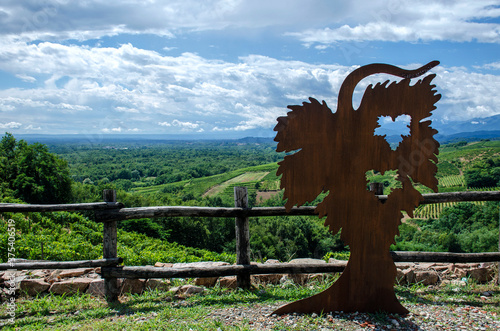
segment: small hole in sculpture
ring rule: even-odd
[[[389,195],[393,190],[398,188],[402,188],[401,182],[397,180],[397,170],[389,170],[383,173],[376,170],[370,170],[365,173],[367,184],[366,189],[376,195]]]
[[[378,116],[378,127],[374,130],[374,135],[385,136],[384,138],[391,147],[392,150],[395,150],[403,139],[403,136],[409,136],[410,132],[409,123],[410,125],[411,117],[408,115],[400,115],[393,120],[390,116]]]

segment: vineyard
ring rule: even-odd
[[[440,215],[444,208],[451,207],[459,203],[460,202],[445,202],[447,203],[442,203],[422,205],[418,207],[414,212],[415,218],[426,219],[437,219]],[[496,191],[500,190],[500,187],[492,187],[490,188],[472,188],[468,191]],[[481,200],[476,202],[472,202],[473,204],[480,205],[485,204]]]
[[[449,175],[451,176],[446,176],[439,179],[439,186],[444,187],[454,187],[461,186],[465,187],[466,185],[465,179],[463,175]]]

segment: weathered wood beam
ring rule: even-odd
[[[112,267],[106,268],[106,271],[102,270],[104,276],[122,278],[186,278],[209,277],[216,277],[234,275],[257,274],[271,274],[292,273],[296,274],[309,273],[322,273],[341,272],[345,269],[343,265],[330,264],[326,263],[322,264],[287,264],[242,265],[237,265],[223,266],[208,268],[184,268],[130,267]]]
[[[500,191],[467,191],[463,192],[449,192],[441,193],[423,194],[423,200],[422,204],[427,204],[449,202],[455,202],[478,201],[500,201]]]
[[[467,263],[496,262],[500,261],[500,253],[495,252],[481,253],[457,253],[435,252],[416,252],[394,251],[391,254],[395,262],[431,262],[454,263]],[[294,273],[293,270],[299,270],[295,273],[337,272],[344,270],[342,264],[303,264],[305,265],[281,263],[283,264],[263,265],[237,266],[231,266],[213,267],[216,268],[223,268],[220,272],[222,276],[227,275],[235,275],[238,273],[228,273],[224,268],[228,268],[233,272],[231,267],[237,267],[235,270],[243,273],[247,270],[259,270],[259,272],[250,272],[250,274],[260,273],[264,274],[276,272],[279,273]],[[123,262],[122,257],[105,259],[74,261],[52,261],[28,262],[0,263],[0,270],[14,269],[19,270],[48,269],[68,269],[89,267],[108,267],[115,266]],[[179,268],[133,267],[116,267],[119,269],[129,270],[129,268],[151,268],[151,270],[168,270],[175,275],[179,272],[190,272],[194,268]],[[209,269],[205,268],[201,272],[202,274]],[[207,276],[189,276],[190,277],[209,277]],[[177,278],[177,276],[172,276],[172,278]],[[179,276],[181,278],[188,276]],[[170,278],[168,277],[159,277],[162,278]],[[272,266],[276,267],[273,270]]]
[[[301,215],[305,216],[316,215],[315,206],[294,207],[287,213],[284,207],[266,207],[246,208],[214,207],[196,207],[174,206],[160,206],[156,207],[150,207],[128,208],[104,210],[96,210],[96,214],[97,218],[103,221],[110,220],[120,220],[146,218],[167,217],[263,217],[268,216]],[[445,202],[478,201],[500,201],[500,191],[491,191],[489,192],[475,191],[469,192],[455,192],[424,194],[422,204],[438,203]],[[379,195],[378,198],[382,201],[387,200],[388,195]]]
[[[65,204],[20,204],[0,203],[0,212],[44,212],[67,211],[90,210],[100,210],[119,209],[124,207],[123,203],[115,202],[111,203],[101,202],[95,203],[87,203]]]
[[[239,265],[222,266],[209,268],[172,268],[164,267],[160,268],[139,266],[135,267],[109,267],[102,271],[103,277],[130,278],[182,278],[215,277],[251,274],[295,274],[343,272],[346,262],[342,263],[300,264],[281,263],[277,264]],[[391,252],[394,262],[428,262],[461,263],[494,262],[500,261],[500,253],[452,253],[430,252]]]
[[[456,263],[469,263],[492,262],[496,262],[500,261],[500,252],[474,253],[459,253],[437,252],[426,252],[404,251],[393,251],[391,254],[395,262],[433,262]]]
[[[236,253],[236,263],[239,265],[250,265],[250,246],[249,223],[248,217],[236,217],[235,220]],[[235,207],[239,207],[244,209],[248,207],[248,192],[246,187],[234,187],[234,193]],[[242,273],[237,275],[237,287],[245,289],[250,289],[251,285],[251,278],[249,273]]]
[[[44,269],[63,269],[86,268],[90,268],[111,266],[115,266],[123,262],[122,258],[118,257],[118,258],[101,259],[93,260],[71,261],[42,261],[24,262],[2,263],[0,265],[0,270],[6,270],[10,269],[21,270]]]
[[[144,218],[169,217],[254,217],[277,216],[291,215],[296,216],[300,215],[305,216],[316,215],[315,210],[315,206],[305,206],[298,208],[292,208],[288,214],[284,207],[229,208],[209,207],[162,206],[154,207],[124,208],[122,203],[118,202],[99,202],[97,203],[59,204],[36,205],[0,203],[0,212],[42,212],[63,211],[94,210],[98,219],[102,221],[113,220],[120,220]],[[446,202],[477,201],[500,201],[500,191],[473,191],[469,192],[454,192],[423,194],[424,199],[420,204],[426,204]],[[388,195],[379,195],[378,198],[383,201],[388,199]]]
[[[121,220],[145,218],[168,217],[248,217],[271,216],[298,215],[316,215],[314,206],[307,207],[293,208],[288,214],[284,207],[258,207],[254,208],[220,207],[200,207],[178,206],[159,206],[157,207],[149,207],[127,208],[105,211],[96,211],[96,215],[100,221],[115,220]]]
[[[117,221],[115,220],[104,222],[103,227],[103,258],[117,258]],[[104,289],[106,300],[110,303],[114,303],[118,302],[119,290],[118,280],[113,277],[104,277]],[[103,191],[103,198],[104,202],[108,203],[112,203],[116,202],[116,190],[107,190],[107,189]],[[100,269],[105,271],[108,267],[104,267]],[[96,218],[98,217],[96,214]]]
[[[427,204],[449,202],[456,202],[479,201],[500,201],[500,191],[465,191],[461,192],[452,192],[436,193],[422,194],[423,198],[422,204]],[[382,201],[388,200],[388,195],[378,195],[378,198]]]

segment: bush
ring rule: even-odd
[[[3,213],[3,218],[15,220],[16,236],[15,246],[17,258],[34,259],[41,259],[43,246],[43,259],[62,261],[97,259],[102,258],[102,234],[103,228],[101,223],[97,223],[77,213],[61,212],[54,213],[32,213],[27,217],[20,213]],[[125,265],[153,265],[159,261],[168,263],[210,261],[225,261],[231,263],[235,263],[235,254],[219,253],[184,246],[164,240],[149,237],[145,235],[118,229],[118,256],[123,257]],[[7,227],[7,222],[0,222],[0,243],[2,248],[0,252],[0,262],[7,262],[8,258],[7,249],[8,234]]]

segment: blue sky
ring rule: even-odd
[[[443,96],[433,117],[435,126],[444,128],[449,121],[466,121],[500,114],[500,1],[417,1],[395,0],[386,1],[278,0],[210,0],[206,1],[178,0],[77,1],[63,0],[2,0],[0,8],[0,130],[20,134],[183,134],[202,138],[223,137],[272,136],[277,117],[285,115],[289,104],[299,104],[311,97],[325,101],[335,111],[339,87],[347,74],[359,66],[376,62],[388,63],[407,68],[415,68],[432,60],[439,60],[441,65],[435,68],[437,89]],[[355,96],[358,101],[368,83],[391,77],[374,76],[360,83]]]

